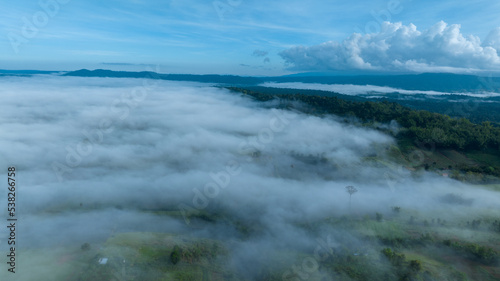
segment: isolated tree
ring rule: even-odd
[[[352,195],[358,191],[354,186],[345,186],[346,190],[349,194],[349,211],[351,208],[351,199]]]

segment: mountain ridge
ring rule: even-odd
[[[147,71],[138,72],[122,71],[116,71],[100,69],[93,70],[81,69],[63,74],[65,76],[94,77],[135,78],[149,78],[176,81],[187,81],[209,83],[218,83],[236,85],[256,85],[267,82],[289,83],[292,82],[325,84],[340,84],[369,85],[398,88],[396,89],[448,92],[500,92],[500,77],[486,77],[471,75],[447,73],[432,73],[389,75],[325,76],[287,76],[261,77],[230,75],[208,74],[163,74]]]

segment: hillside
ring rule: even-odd
[[[500,176],[500,127],[494,126],[488,121],[476,125],[465,118],[452,118],[448,116],[423,110],[416,110],[403,106],[398,103],[385,101],[379,102],[368,101],[357,98],[346,98],[338,94],[334,96],[326,95],[322,96],[314,95],[314,91],[303,94],[301,90],[294,90],[295,94],[282,93],[282,89],[267,89],[263,91],[254,91],[241,88],[229,87],[230,90],[250,96],[260,101],[280,100],[280,107],[293,107],[291,102],[298,101],[309,106],[301,109],[310,114],[319,115],[332,114],[350,118],[355,117],[360,121],[359,125],[373,127],[395,135],[398,142],[398,153],[395,153],[400,162],[409,167],[419,169],[431,170],[454,177],[458,179],[473,182],[496,182]],[[386,125],[395,120],[399,126],[396,133]],[[420,154],[418,162],[412,159],[415,153]]]

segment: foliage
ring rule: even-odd
[[[358,190],[353,186],[346,186],[346,191],[351,195],[357,192]]]
[[[457,251],[482,263],[487,264],[493,264],[497,262],[499,258],[499,254],[493,249],[489,247],[479,245],[475,243],[463,242],[447,240],[443,240],[443,244]]]
[[[349,194],[349,210],[351,207],[351,199],[352,195],[356,193],[358,190],[353,186],[345,186],[346,190]]]
[[[387,257],[390,262],[395,266],[402,266],[404,263],[406,258],[404,254],[393,251],[389,248],[385,248],[382,250],[382,254],[386,257]]]
[[[422,269],[422,265],[420,261],[418,260],[411,260],[409,264],[409,268],[413,271],[416,272],[420,272]]]
[[[177,246],[174,246],[173,250],[170,256],[171,260],[173,264],[177,264],[180,260],[181,253],[181,249],[176,245]]]
[[[500,222],[499,220],[495,220],[492,224],[490,228],[491,230],[496,232],[500,232]]]
[[[223,248],[216,243],[212,243],[212,244],[201,241],[197,241],[187,246],[181,247],[177,247],[179,258],[189,263],[199,262],[202,258],[214,259],[221,254],[226,254],[223,252]],[[174,250],[175,253],[175,247]]]
[[[450,148],[459,150],[492,148],[496,149],[500,148],[500,128],[487,121],[480,124],[475,124],[464,118],[452,118],[446,115],[422,110],[416,110],[403,106],[398,103],[385,101],[381,102],[347,100],[336,97],[295,94],[274,94],[257,92],[234,87],[228,88],[251,96],[260,101],[268,101],[276,98],[283,101],[300,101],[310,106],[311,113],[323,113],[357,117],[365,122],[372,123],[379,122],[388,123],[394,120],[403,128],[400,132],[400,136],[408,136],[421,143],[433,142],[437,148]]]
[[[479,219],[477,220],[473,220],[471,224],[469,225],[473,228],[471,229],[477,229],[479,228],[481,224],[481,220]]]
[[[393,212],[398,213],[400,213],[401,209],[402,208],[398,206],[394,206],[391,208]]]
[[[330,271],[328,275],[334,277],[332,280],[371,280],[378,281],[376,280],[384,281],[397,280],[390,271],[389,268],[381,267],[379,263],[376,262],[376,257],[361,254],[357,251],[353,251],[347,248],[337,248],[328,258],[320,263],[320,268]],[[298,274],[297,278],[301,279]]]

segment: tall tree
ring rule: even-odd
[[[345,186],[346,190],[349,194],[349,210],[351,210],[351,199],[352,195],[358,191],[354,186]]]

